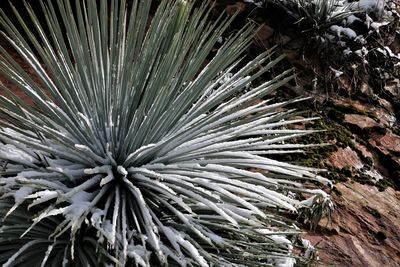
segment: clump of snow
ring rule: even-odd
[[[114,237],[115,233],[114,234],[113,226],[110,220],[105,220],[102,228],[98,228],[99,231],[105,236],[108,241],[112,241]]]
[[[357,37],[357,35],[355,31],[350,28],[346,27],[344,27],[336,25],[332,25],[329,29],[339,37],[343,35],[347,37],[348,38],[353,39]]]
[[[223,76],[221,81],[218,82],[222,85],[230,81],[233,76],[233,73],[225,73]]]
[[[337,78],[338,78],[344,74],[344,72],[337,70],[331,67],[330,68],[333,73],[334,73],[334,77]]]
[[[105,211],[97,208],[93,212],[92,210],[92,215],[90,221],[91,219],[91,223],[94,227],[99,228],[101,227],[102,219],[103,216],[105,216]]]
[[[380,173],[375,170],[368,170],[364,172],[366,173],[365,174],[373,178],[377,181],[381,180],[382,178],[383,180],[383,176]]]
[[[323,217],[330,214],[334,208],[333,202],[328,194],[322,190],[318,189],[313,189],[315,190],[308,190],[308,193],[313,194],[312,196],[307,199],[300,202],[301,207],[305,207],[307,209],[311,210],[311,211],[320,209]],[[306,220],[310,219],[312,218],[306,218],[308,219]]]
[[[14,193],[13,194],[14,199],[16,204],[20,204],[24,202],[25,198],[33,192],[33,189],[30,187],[22,187],[19,189]]]
[[[33,157],[24,151],[11,144],[4,144],[0,143],[0,159],[17,163],[24,165],[31,166],[38,162],[37,161],[37,160]]]
[[[358,35],[354,40],[356,42],[363,45],[367,43],[367,42],[363,36],[362,35]]]
[[[362,21],[362,20],[354,15],[351,15],[347,17],[346,20],[346,24],[350,25],[354,23],[356,21]]]
[[[55,198],[58,196],[58,192],[54,191],[47,190],[43,190],[30,195],[25,198],[34,199],[36,199],[28,206],[30,207],[34,206],[38,204],[43,203],[50,200]]]
[[[136,266],[141,266],[146,267],[147,265],[144,259],[145,259],[146,255],[146,250],[143,246],[139,245],[129,245],[127,249],[127,256],[135,260]]]
[[[355,51],[353,52],[361,58],[363,59],[363,63],[366,64],[368,64],[368,62],[369,61],[365,60],[366,55],[368,55],[369,51],[365,46],[362,47],[360,47],[362,48]]]
[[[340,22],[330,26],[328,31],[323,34],[319,39],[325,42],[327,41],[338,46],[343,48],[343,56],[350,56],[354,54],[358,56],[361,63],[365,65],[369,64],[367,54],[375,49],[386,57],[395,58],[396,60],[400,60],[400,55],[392,55],[389,51],[385,52],[386,48],[379,48],[373,47],[369,44],[370,36],[375,33],[380,33],[382,27],[389,25],[391,22],[395,21],[395,18],[400,16],[396,10],[398,6],[392,2],[394,1],[378,0],[363,0],[349,2],[349,1],[341,0],[335,12],[343,12],[343,10],[349,10],[353,12]],[[363,24],[365,29],[360,30]],[[400,64],[395,62],[394,65],[396,66]]]
[[[269,229],[264,228],[262,229],[258,229],[256,230],[258,233],[266,235],[266,238],[270,239],[272,241],[276,244],[279,244],[284,246],[288,249],[289,253],[292,253],[293,247],[293,243],[288,238],[283,235],[279,234],[274,234],[274,232]],[[296,262],[295,258],[291,257],[283,257],[281,258],[277,258],[273,260],[273,264],[274,266],[285,267],[291,267],[295,266]]]
[[[385,46],[384,48],[377,48],[376,51],[377,51],[384,55],[384,56],[396,59],[399,59],[400,61],[400,53],[399,53],[396,55],[389,47]]]
[[[280,267],[294,267],[296,263],[296,262],[295,258],[289,257],[284,257],[286,258],[276,259],[275,262],[275,266]]]
[[[348,56],[349,55],[353,53],[353,51],[349,48],[347,46],[347,48],[343,50],[344,55]]]
[[[93,194],[83,191],[81,191],[76,193],[72,196],[70,200],[71,204],[68,207],[64,212],[65,218],[71,221],[77,221],[90,207],[90,202],[88,202],[92,199],[93,195]]]
[[[256,7],[261,7],[263,3],[263,1],[261,0],[262,1],[258,0],[260,1],[255,0],[257,1],[253,0],[243,0],[244,3],[252,4],[258,6]]]
[[[306,259],[310,259],[312,255],[313,254],[314,254],[316,250],[314,246],[312,245],[310,241],[305,239],[301,239],[302,244],[305,250],[304,255],[304,256]]]
[[[291,241],[285,237],[286,236],[274,234],[274,232],[269,229],[263,228],[265,229],[257,229],[256,231],[261,234],[265,234],[267,238],[273,241],[274,243],[284,245],[290,250],[293,249],[293,245]]]
[[[383,14],[386,1],[384,0],[360,0],[354,4],[355,8],[368,12],[373,13],[378,16],[380,16]]]

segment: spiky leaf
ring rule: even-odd
[[[33,102],[28,104],[15,92],[1,85],[5,94],[0,97],[0,108],[3,126],[0,130],[0,157],[4,165],[0,181],[2,199],[14,203],[3,216],[12,223],[20,215],[29,220],[30,226],[13,238],[24,246],[11,249],[1,233],[0,238],[0,262],[16,266],[28,266],[34,261],[43,262],[39,255],[47,255],[47,262],[56,259],[69,264],[93,263],[93,247],[77,247],[81,240],[97,240],[96,249],[104,255],[101,264],[110,263],[122,266],[267,266],[293,257],[291,241],[285,237],[297,234],[298,230],[284,215],[312,206],[315,195],[328,198],[324,192],[305,188],[300,181],[328,182],[315,174],[316,170],[274,160],[269,155],[300,152],[308,145],[292,144],[287,141],[313,131],[287,129],[287,125],[307,120],[291,120],[292,110],[283,111],[283,107],[300,99],[279,103],[261,99],[293,78],[291,71],[287,71],[264,83],[254,86],[256,80],[275,65],[282,57],[275,57],[272,51],[266,51],[245,65],[240,58],[251,42],[255,26],[249,25],[230,37],[213,56],[212,48],[233,19],[222,17],[214,22],[208,22],[210,7],[207,3],[197,8],[185,1],[162,1],[154,15],[150,16],[151,1],[135,1],[127,5],[126,0],[94,1],[49,0],[41,3],[44,17],[40,19],[28,4],[27,9],[34,28],[27,26],[25,17],[13,9],[23,31],[14,26],[5,13],[1,13],[0,22],[5,30],[3,35],[35,74],[34,80],[2,46],[0,72],[19,87]],[[44,251],[45,246],[57,247],[58,241],[67,243],[68,253],[61,254],[51,249]],[[309,202],[303,202],[296,193],[306,193],[311,197]],[[42,251],[33,258],[22,256],[29,251]],[[58,225],[51,232],[44,226],[51,222]],[[1,231],[7,230],[8,224],[2,224]]]

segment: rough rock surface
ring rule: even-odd
[[[391,81],[390,81],[386,84],[384,88],[386,92],[390,94],[391,96],[398,97],[400,93],[400,81],[399,79],[395,79]]]
[[[267,25],[263,25],[258,31],[256,35],[256,39],[260,42],[267,47],[268,43],[267,43],[269,39],[273,36],[274,30],[274,29]]]
[[[348,167],[350,168],[353,167],[357,169],[362,169],[363,165],[360,159],[355,151],[354,151],[349,147],[345,147],[347,148],[340,148],[335,152],[327,159],[327,163],[340,169]]]
[[[355,125],[362,129],[377,127],[380,125],[376,122],[376,121],[371,118],[370,118],[367,116],[355,114],[345,114],[344,122],[345,120],[345,122],[350,124]]]
[[[341,196],[334,196],[334,200],[336,204],[336,210],[333,215],[331,224],[326,225],[326,221],[320,223],[316,230],[307,234],[306,238],[310,240],[318,247],[321,260],[318,266],[327,266],[350,267],[360,266],[369,267],[393,267],[400,266],[400,205],[396,204],[400,202],[400,192],[389,187],[381,193],[374,187],[357,183],[341,183],[336,186],[337,190],[341,193]]]
[[[392,133],[388,133],[384,135],[374,134],[372,135],[369,141],[369,143],[377,148],[383,153],[386,155],[392,152],[396,152],[399,153],[400,151],[400,136],[397,135]]]

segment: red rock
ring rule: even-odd
[[[377,188],[356,183],[343,183],[336,186],[338,190],[342,193],[341,197],[334,196],[333,199],[336,204],[336,208],[332,218],[332,224],[329,229],[325,229],[321,223],[315,233],[311,232],[304,237],[308,239],[319,248],[319,253],[320,261],[318,266],[363,267],[395,267],[400,266],[400,206],[393,203],[400,203],[400,193],[390,188],[380,193]],[[328,231],[331,229],[336,229],[340,227],[340,231]]]
[[[337,168],[341,169],[347,167],[353,167],[357,169],[362,169],[363,165],[361,161],[356,152],[349,147],[344,148],[346,149],[340,148],[327,159],[327,163]]]
[[[388,101],[384,99],[380,98],[378,100],[379,105],[386,109],[389,112],[394,113],[394,109],[392,104]]]
[[[369,139],[369,143],[380,150],[383,154],[387,155],[391,152],[395,152],[399,153],[400,151],[400,136],[397,135],[390,132],[385,135],[383,135],[373,134],[371,138]]]
[[[335,106],[342,107],[350,108],[354,109],[359,112],[365,113],[370,112],[375,112],[376,110],[375,106],[367,103],[362,102],[358,100],[353,100],[349,98],[342,98],[338,99],[334,99],[332,100]]]
[[[360,89],[360,92],[369,96],[372,97],[374,93],[373,94],[373,89],[369,86],[367,82],[363,82],[361,85],[359,91]]]
[[[379,121],[379,123],[375,122],[373,123],[371,118],[367,119],[358,116],[362,116],[364,115],[354,114],[348,114],[348,117],[355,117],[354,119],[350,119],[351,122],[356,121],[359,119],[364,120],[368,123],[375,124],[375,126],[388,127],[393,127],[397,119],[389,113],[393,113],[393,106],[387,101],[383,99],[378,100],[383,107],[383,108],[379,107],[366,103],[361,102],[356,100],[346,99],[335,99],[333,101],[335,106],[349,108],[354,109],[359,112],[373,114]],[[365,117],[369,117],[368,116],[364,116]]]
[[[345,116],[344,121],[347,123],[358,126],[361,129],[363,129],[375,127],[379,126],[379,125],[376,121],[371,118],[368,117],[368,116],[356,114],[345,114]]]
[[[395,79],[391,81],[388,81],[384,87],[384,90],[391,95],[396,97],[400,95],[400,81],[399,79]]]
[[[375,113],[376,116],[382,126],[390,128],[395,124],[397,120],[395,119],[397,118],[392,115],[388,114],[389,113],[382,109],[377,109]]]
[[[245,10],[246,6],[246,4],[242,2],[236,2],[235,4],[226,6],[225,10],[228,15],[233,15],[238,12],[239,13],[243,12]]]
[[[397,34],[393,40],[389,47],[390,47],[390,48],[395,54],[400,53],[400,35]],[[397,6],[398,9],[400,6],[398,5]]]
[[[263,45],[267,45],[267,43],[266,43],[272,36],[274,32],[274,29],[271,27],[267,25],[263,25],[259,30],[256,35],[257,40],[261,42]]]
[[[353,91],[353,88],[352,83],[349,78],[343,75],[337,78],[339,87],[348,93],[349,95],[350,96]]]
[[[393,113],[393,106],[387,101],[383,99],[378,100],[380,104],[381,104],[383,108],[356,100],[346,99],[334,99],[333,101],[335,106],[350,108],[357,110],[359,112],[374,114],[380,122],[378,123],[385,127],[392,127],[396,121],[395,117],[388,113]]]
[[[373,159],[374,157],[372,153],[367,149],[368,148],[364,146],[357,142],[355,142],[355,148],[361,153],[364,158],[369,158]]]

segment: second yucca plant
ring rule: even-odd
[[[292,17],[297,20],[296,23],[302,25],[305,31],[314,30],[326,30],[330,26],[334,24],[340,24],[342,21],[355,12],[351,7],[355,7],[343,0],[274,0],[277,4],[283,7],[288,13]]]
[[[269,155],[301,152],[308,145],[287,143],[292,139],[313,132],[305,130],[290,130],[285,126],[312,119],[291,120],[292,110],[285,111],[281,108],[300,99],[279,103],[261,99],[293,78],[290,70],[254,87],[255,80],[275,65],[282,57],[271,60],[273,53],[268,50],[247,64],[242,64],[241,57],[251,42],[255,26],[249,25],[230,37],[210,60],[206,61],[215,44],[233,18],[220,18],[211,24],[207,19],[211,7],[206,4],[197,8],[185,1],[162,1],[154,15],[149,19],[151,1],[143,0],[127,4],[125,0],[100,1],[92,0],[76,1],[72,6],[69,0],[48,1],[42,4],[44,17],[39,19],[27,4],[27,10],[35,28],[28,27],[24,18],[14,9],[23,32],[13,25],[5,12],[1,13],[0,22],[5,31],[3,35],[41,82],[36,82],[2,46],[0,72],[33,101],[28,104],[19,95],[2,85],[3,94],[0,98],[1,123],[0,134],[0,155],[2,166],[0,181],[0,263],[4,266],[234,266],[267,266],[294,262],[293,243],[288,237],[298,234],[298,228],[284,215],[305,209],[316,218],[331,208],[328,196],[323,191],[302,186],[303,181],[327,182],[311,169],[273,160]],[[309,199],[301,200],[299,195],[308,195]]]

